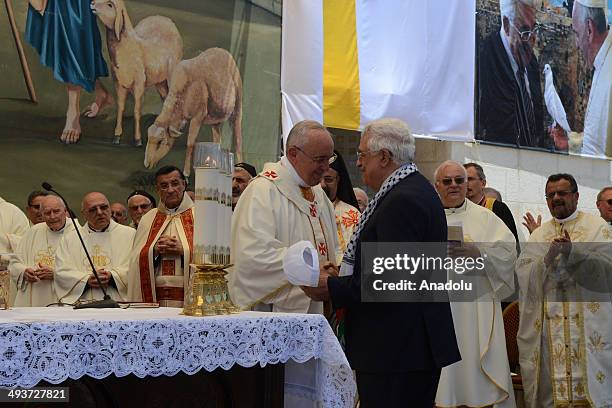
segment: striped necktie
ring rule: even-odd
[[[517,73],[519,86],[521,95],[520,96],[520,106],[518,118],[519,124],[519,132],[522,139],[526,142],[528,146],[535,146],[534,140],[535,132],[535,120],[532,102],[526,86],[524,70],[519,69]],[[521,140],[520,136],[518,140]]]

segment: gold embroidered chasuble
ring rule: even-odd
[[[610,247],[612,236],[609,226],[599,217],[578,211],[572,219],[562,223],[554,219],[548,221],[533,232],[525,249],[517,262],[517,272],[519,284],[520,322],[517,339],[520,353],[520,366],[525,393],[525,399],[527,407],[612,407],[612,299],[610,295],[612,287],[609,277],[612,267]],[[564,231],[568,232],[573,244],[570,254],[566,259],[560,255],[548,268],[543,261],[553,238],[564,235]],[[587,271],[590,284],[586,287],[569,278],[573,271]],[[595,300],[589,290],[597,286],[599,294]],[[604,293],[607,301],[599,301]]]
[[[17,248],[16,257],[12,258],[9,267],[11,278],[16,283],[17,291],[14,305],[18,307],[26,306],[43,307],[54,302],[58,299],[53,286],[53,280],[41,280],[37,282],[27,282],[24,276],[25,268],[37,269],[39,265],[49,267],[55,270],[55,254],[60,241],[65,232],[74,231],[71,221],[67,219],[64,228],[59,231],[53,231],[43,222],[31,227],[22,238]]]
[[[103,269],[110,272],[114,281],[114,285],[108,285],[106,290],[110,297],[119,301],[126,300],[127,290],[127,274],[130,254],[135,233],[134,229],[117,223],[112,219],[106,231],[98,232],[94,231],[86,225],[80,229],[81,234],[96,269]],[[61,240],[56,252],[56,272],[54,276],[53,285],[59,300],[65,303],[73,303],[78,300],[103,300],[103,292],[98,288],[93,288],[87,285],[87,281],[92,274],[91,267],[77,235],[74,229],[65,234]]]
[[[191,262],[193,251],[194,219],[194,204],[188,195],[184,194],[181,204],[175,211],[169,210],[161,203],[142,217],[138,227],[134,241],[134,248],[131,256],[129,273],[128,300],[133,301],[158,302],[161,306],[172,307],[183,307],[184,289],[189,285],[189,266]],[[160,237],[165,235],[177,237],[180,241],[183,249],[183,256],[169,255],[160,255],[155,260],[154,253],[154,247]]]

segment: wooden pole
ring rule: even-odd
[[[10,25],[11,29],[17,49],[24,77],[30,98],[33,103],[37,103],[38,101],[35,91],[28,64],[14,16],[11,0],[5,0],[5,4]]]

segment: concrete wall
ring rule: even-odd
[[[594,159],[501,147],[472,143],[447,142],[425,139],[417,139],[416,162],[422,173],[432,181],[435,168],[444,160],[452,159],[462,163],[475,162],[483,166],[487,179],[487,184],[501,192],[503,200],[512,210],[521,240],[527,240],[528,231],[521,225],[523,214],[528,211],[535,215],[541,214],[544,221],[551,218],[544,196],[545,183],[548,176],[555,173],[570,173],[575,177],[579,185],[579,209],[596,214],[599,214],[595,203],[597,194],[602,187],[612,184],[612,162],[602,159]]]

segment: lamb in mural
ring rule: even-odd
[[[230,53],[220,48],[211,48],[192,59],[181,61],[175,68],[170,83],[170,91],[164,102],[162,111],[148,130],[148,137],[144,162],[145,167],[152,168],[170,151],[186,122],[190,120],[184,168],[185,175],[190,175],[193,148],[202,124],[212,125],[213,142],[221,142],[222,126],[228,119],[232,127],[233,138],[237,161],[241,161],[242,81],[236,64]]]
[[[169,18],[161,16],[152,16],[144,18],[134,28],[129,17],[123,0],[94,0],[91,5],[94,12],[106,27],[108,50],[112,65],[112,72],[117,94],[117,115],[113,143],[119,145],[123,130],[123,116],[127,94],[132,93],[134,97],[134,109],[135,129],[134,142],[137,147],[142,145],[141,139],[140,122],[143,98],[145,89],[154,85],[163,100],[168,94],[168,81],[174,68],[182,58],[183,42],[177,27]]]

